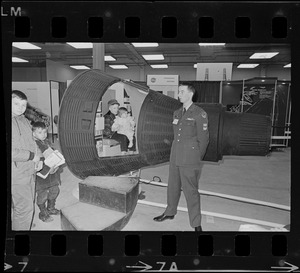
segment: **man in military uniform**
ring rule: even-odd
[[[198,182],[200,178],[201,170],[201,161],[205,154],[209,142],[208,119],[206,112],[202,108],[192,103],[192,98],[195,92],[194,87],[189,85],[181,85],[179,88],[178,98],[184,106],[174,112],[173,117],[174,138],[171,149],[167,195],[167,208],[163,214],[152,219],[160,222],[169,219],[173,219],[177,212],[177,208],[182,189],[186,199],[190,224],[197,231],[202,231],[201,222],[201,217],[200,196],[198,190]]]

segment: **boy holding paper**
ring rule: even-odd
[[[42,122],[34,122],[32,125],[33,136],[39,148],[42,152],[44,157],[42,158],[40,163],[43,164],[42,169],[37,173],[36,180],[37,204],[40,210],[39,219],[44,222],[48,222],[53,221],[52,215],[57,215],[61,212],[55,208],[56,199],[59,193],[60,177],[57,171],[60,165],[64,164],[64,159],[62,155],[56,150],[52,150],[49,141],[45,138],[47,138],[47,129],[46,125]]]

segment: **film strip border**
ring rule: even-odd
[[[282,234],[237,234],[230,236],[220,233],[213,236],[209,234],[183,233],[174,234],[170,232],[162,234],[156,233],[144,233],[138,234],[130,233],[125,235],[121,233],[75,233],[63,234],[55,232],[49,237],[42,233],[31,236],[24,234],[18,234],[7,246],[7,253],[15,253],[7,257],[6,264],[19,269],[26,264],[27,270],[32,271],[51,271],[55,269],[71,271],[75,270],[84,271],[88,269],[93,271],[99,269],[109,272],[113,269],[118,269],[122,271],[171,270],[209,270],[226,269],[237,270],[241,269],[258,270],[279,268],[296,270],[298,266],[286,256],[298,253],[299,241],[290,241]],[[59,266],[55,262],[59,261]],[[44,258],[47,262],[43,263]]]
[[[53,38],[65,38],[69,37],[68,32],[70,26],[66,17],[62,16],[56,16],[51,18],[51,22],[49,23],[51,36]],[[234,19],[234,34],[236,39],[245,39],[250,38],[254,31],[252,31],[252,26],[250,17],[244,16],[239,16]],[[124,18],[123,26],[124,30],[123,34],[125,38],[135,39],[141,37],[142,21],[140,17],[132,16]],[[105,34],[105,25],[103,17],[88,17],[86,24],[87,38],[104,38]],[[282,16],[274,16],[270,24],[271,29],[270,33],[272,38],[279,39],[284,39],[288,38],[288,22],[286,17]],[[162,38],[176,38],[178,34],[179,22],[177,18],[172,16],[166,16],[161,18],[160,33]],[[193,22],[198,25],[198,38],[213,38],[216,30],[214,17],[204,16]],[[31,22],[30,17],[20,17],[15,18],[14,34],[16,38],[29,38],[31,35]],[[16,13],[15,9],[12,9],[12,12]],[[16,12],[21,13],[20,9]]]
[[[12,30],[11,34],[16,40],[23,39],[38,40],[50,39],[54,41],[61,41],[65,38],[69,41],[80,41],[85,40],[117,42],[137,39],[146,41],[155,39],[156,41],[175,42],[181,41],[188,42],[202,41],[207,43],[211,39],[222,39],[222,42],[273,42],[277,43],[290,42],[292,38],[292,20],[296,18],[299,7],[295,4],[275,2],[271,3],[231,3],[214,2],[210,3],[184,2],[145,2],[141,1],[133,2],[92,2],[86,3],[77,1],[67,2],[41,2],[37,5],[24,1],[3,2],[1,11],[4,27]]]
[[[1,6],[3,53],[11,52],[11,42],[16,41],[68,42],[72,41],[97,42],[144,42],[153,41],[169,43],[174,42],[186,42],[275,43],[291,43],[292,61],[292,77],[294,91],[300,88],[299,68],[300,64],[299,52],[300,44],[300,5],[296,2],[233,3],[229,2],[145,2],[95,2],[73,1],[60,2],[42,1],[38,2],[16,1],[5,1]],[[294,271],[298,269],[296,262],[300,256],[299,221],[299,207],[296,203],[300,192],[294,176],[292,183],[292,230],[287,234],[258,233],[248,234],[221,233],[213,234],[179,233],[109,232],[105,233],[67,232],[33,232],[29,234],[22,232],[13,232],[8,228],[6,236],[6,255],[4,269],[15,271],[73,271],[129,271],[172,270],[215,271],[219,269],[278,270]],[[6,69],[3,74],[4,90],[10,90],[11,69]],[[3,54],[4,65],[11,66],[11,58],[10,54]],[[293,149],[297,150],[297,143],[293,142]]]

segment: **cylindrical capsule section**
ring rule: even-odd
[[[172,124],[173,112],[183,105],[177,100],[172,98],[138,85],[109,75],[99,70],[89,70],[78,75],[71,83],[65,92],[60,106],[58,126],[59,142],[67,164],[72,173],[83,179],[89,176],[117,176],[146,166],[169,162],[171,144],[174,138]],[[210,141],[203,160],[216,162],[222,159],[222,155],[265,155],[269,152],[271,121],[269,117],[254,114],[225,112],[225,108],[221,104],[201,103],[195,103],[206,111],[208,115],[208,128],[210,136]],[[137,124],[137,130],[136,134],[137,140],[138,154],[118,156],[99,157],[96,149],[95,136],[95,121],[98,105],[104,94],[113,84],[122,81],[132,101],[132,107]]]

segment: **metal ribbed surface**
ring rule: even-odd
[[[222,143],[223,149],[222,151],[223,155],[266,155],[269,153],[269,149],[271,133],[271,121],[270,117],[258,114],[246,113],[238,113],[224,112],[224,123],[223,127]]]
[[[182,104],[177,100],[154,91],[150,90],[144,101],[142,106],[138,124],[139,129],[137,135],[140,153],[148,164],[153,165],[165,162],[169,160],[172,141],[174,137],[172,124],[174,111],[181,107]]]
[[[239,155],[265,155],[269,153],[270,140],[271,132],[271,121],[270,117],[262,115],[256,114],[244,113],[241,117],[240,129],[239,150]]]
[[[94,136],[94,130],[95,118],[98,104],[106,90],[113,84],[123,80],[110,76],[99,70],[89,70],[77,76],[66,90],[61,103],[59,115],[58,130],[61,149],[70,170],[78,177],[85,178],[89,176],[118,175],[150,165],[154,165],[169,161],[171,146],[174,137],[172,126],[173,112],[181,107],[181,103],[175,99],[151,90],[145,98],[140,109],[138,122],[137,143],[139,154],[135,155],[110,157],[98,157]],[[226,113],[221,104],[196,103],[207,112],[209,123],[208,129],[210,134],[210,140],[204,160],[209,161],[219,161],[223,155],[266,155],[269,150],[271,123],[270,119],[264,116],[253,114]]]
[[[95,117],[98,104],[106,90],[114,83],[122,80],[108,75],[98,70],[89,70],[78,75],[72,82],[65,92],[60,106],[58,128],[60,145],[68,166],[72,173],[81,178],[85,178],[94,175],[119,175],[140,168],[148,164],[141,160],[141,155],[131,155],[126,157],[122,156],[116,157],[98,157],[95,145],[94,134],[94,129]]]

